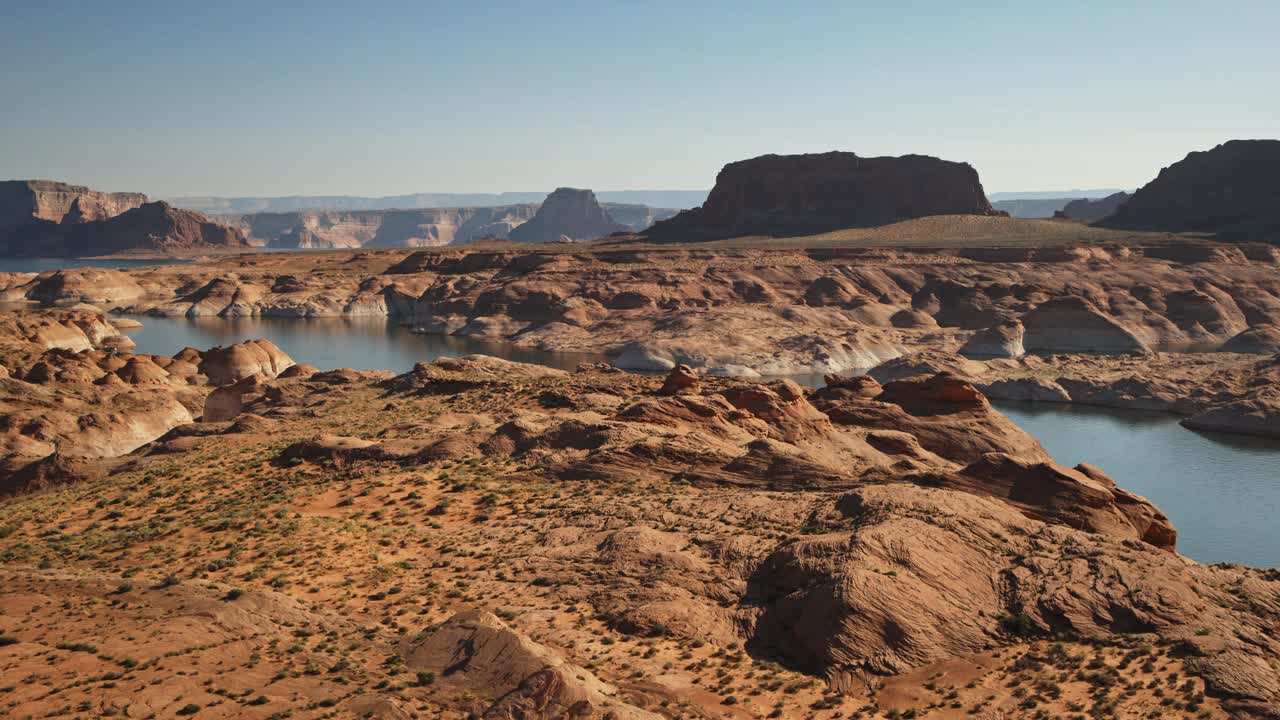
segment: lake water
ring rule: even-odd
[[[268,338],[297,362],[310,364],[325,370],[334,368],[375,369],[405,372],[418,363],[441,357],[453,357],[481,353],[520,362],[536,363],[570,370],[584,362],[607,362],[605,356],[573,353],[554,353],[522,349],[509,344],[462,337],[416,334],[383,318],[184,318],[138,316],[144,327],[125,331],[138,344],[134,352],[171,355],[188,346],[201,349],[259,338]]]
[[[38,273],[63,269],[86,267],[102,268],[106,269],[125,268],[153,265],[172,264],[185,261],[176,259],[112,259],[60,258],[26,258],[0,257],[0,272],[31,272]]]
[[[1280,565],[1280,441],[1186,430],[1170,414],[1008,402],[996,406],[1038,439],[1061,464],[1072,466],[1084,460],[1102,468],[1122,486],[1149,498],[1170,516],[1179,531],[1179,551],[1201,562],[1236,562],[1269,568]],[[600,356],[548,353],[466,338],[414,334],[381,318],[327,319],[200,319],[140,317],[145,327],[128,331],[141,352],[171,355],[187,346],[203,348],[262,337],[269,338],[294,359],[325,369],[344,367],[401,371],[436,357],[480,353],[569,369],[582,362],[604,361]],[[822,378],[805,377],[808,385]]]

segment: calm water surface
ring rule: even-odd
[[[185,261],[176,259],[96,259],[74,258],[24,258],[0,257],[0,272],[41,272],[84,267],[102,268],[106,269],[125,268],[154,265],[172,264]]]
[[[481,353],[515,361],[541,364],[570,370],[583,362],[605,362],[604,356],[573,353],[555,353],[517,348],[508,343],[479,340],[473,338],[416,334],[383,318],[321,318],[307,319],[285,318],[169,318],[138,316],[144,327],[124,331],[138,344],[134,352],[171,355],[188,346],[201,349],[259,338],[268,338],[297,362],[310,364],[325,370],[336,368],[379,369],[401,372],[411,369],[416,363],[429,361],[441,356],[452,357]]]
[[[1106,471],[1118,484],[1151,500],[1171,518],[1179,532],[1178,547],[1181,553],[1203,562],[1234,562],[1263,567],[1280,567],[1280,445],[1280,441],[1229,434],[1195,432],[1179,426],[1177,418],[1167,414],[1045,404],[1001,402],[996,407],[1038,439],[1059,463],[1070,466],[1086,461]]]
[[[1085,460],[1105,470],[1122,486],[1149,498],[1168,514],[1179,530],[1179,550],[1202,562],[1238,562],[1255,566],[1280,567],[1280,441],[1190,431],[1178,425],[1177,417],[1165,414],[1025,403],[998,403],[998,407],[1040,441],[1061,464],[1072,466]],[[187,346],[203,348],[261,337],[269,338],[296,360],[325,369],[344,367],[401,371],[436,357],[480,353],[569,369],[584,361],[603,361],[599,356],[548,353],[466,338],[414,334],[381,318],[329,319],[200,319],[140,317],[145,327],[127,332],[138,344],[137,352],[172,354]],[[799,378],[808,384],[821,383],[821,377]]]

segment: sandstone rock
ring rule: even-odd
[[[1266,240],[1280,229],[1280,174],[1275,170],[1280,164],[1280,140],[1231,140],[1207,151],[1191,152],[1182,160],[1162,169],[1156,178],[1141,188],[1111,216],[1099,223],[1107,227],[1128,229],[1213,232],[1235,238]]]
[[[685,365],[678,365],[671,369],[659,391],[663,395],[675,395],[686,393],[698,394],[700,390],[700,383],[697,375],[692,369]]]
[[[433,672],[449,684],[480,694],[492,703],[482,714],[484,718],[546,720],[569,717],[585,720],[659,720],[660,716],[617,700],[617,689],[600,680],[587,670],[570,664],[555,650],[532,641],[509,628],[492,614],[482,611],[469,611],[456,615],[428,632],[408,649],[406,658],[409,668]]]
[[[863,158],[845,151],[820,154],[780,156],[768,155],[728,164],[718,174],[715,186],[701,208],[685,211],[652,227],[646,234],[658,239],[695,240],[753,235],[792,236],[807,235],[845,228],[875,226],[930,215],[970,214],[985,215],[998,214],[988,203],[976,172],[968,165],[925,156]]]
[[[127,274],[115,269],[80,268],[57,271],[48,275],[42,275],[27,293],[29,299],[48,304],[71,301],[86,303],[114,303],[134,300],[145,295],[145,290]]]
[[[986,358],[990,357],[1003,358],[1019,357],[1025,353],[1024,344],[1024,325],[1019,321],[1013,319],[974,333],[960,350],[961,355],[978,358]]]
[[[110,193],[95,191],[86,187],[45,180],[0,180],[0,243],[5,240],[5,232],[19,227],[32,225],[34,220],[49,223],[80,223],[108,219],[147,202],[146,195],[138,193]]]
[[[270,341],[265,339],[258,339],[223,347],[213,348],[201,353],[198,365],[200,373],[206,376],[211,384],[218,386],[230,384],[254,375],[259,375],[265,378],[274,378],[295,362]]]
[[[507,206],[373,210],[308,210],[278,213],[274,212],[220,216],[216,218],[241,230],[251,241],[273,248],[307,249],[375,247],[424,247],[465,243],[487,238],[506,239],[511,231],[534,216],[538,206],[532,203]]]
[[[1024,328],[1023,346],[1027,352],[1059,352],[1114,353],[1147,352],[1149,348],[1135,333],[1082,297],[1067,296],[1040,304],[1020,319]]]
[[[1220,352],[1263,354],[1280,354],[1280,325],[1270,324],[1263,324],[1249,327],[1233,337],[1218,348]]]
[[[531,219],[510,231],[510,239],[519,242],[556,242],[562,237],[572,240],[585,240],[597,238],[628,229],[627,227],[613,220],[597,201],[592,191],[569,188],[558,188],[547,197]]]

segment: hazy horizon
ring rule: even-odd
[[[0,176],[61,180],[108,190],[135,190],[157,197],[253,197],[522,192],[511,188],[709,189],[723,164],[763,154],[848,150],[866,156],[920,153],[973,164],[989,194],[1075,188],[1139,187],[1192,150],[1205,150],[1229,139],[1279,137],[1280,93],[1267,91],[1280,69],[1280,50],[1270,37],[1280,22],[1280,3],[1239,1],[1215,4],[1173,2],[1123,8],[1088,3],[1065,10],[996,2],[959,8],[904,2],[889,8],[818,2],[784,8],[774,4],[580,3],[379,3],[375,8],[309,3],[191,5],[137,2],[102,5],[29,4],[10,8],[0,34]]]

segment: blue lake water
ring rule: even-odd
[[[1108,472],[1121,486],[1148,497],[1168,514],[1179,530],[1178,546],[1181,552],[1202,562],[1234,562],[1274,568],[1280,564],[1280,441],[1186,430],[1169,414],[1075,407],[1055,404],[996,403],[1001,410],[1036,437],[1061,464],[1072,466],[1086,460]],[[325,369],[341,367],[403,371],[435,357],[482,353],[569,369],[582,362],[604,360],[598,356],[547,353],[466,338],[414,334],[381,318],[329,319],[201,319],[141,317],[144,328],[127,331],[137,344],[137,352],[172,354],[187,346],[202,348],[260,337],[269,338],[296,360]],[[806,376],[809,385],[822,379]]]
[[[90,267],[107,269],[136,267],[151,265],[171,264],[184,261],[175,259],[117,259],[113,258],[101,259],[75,258],[28,258],[0,257],[0,272],[33,272],[38,273],[63,269]]]

